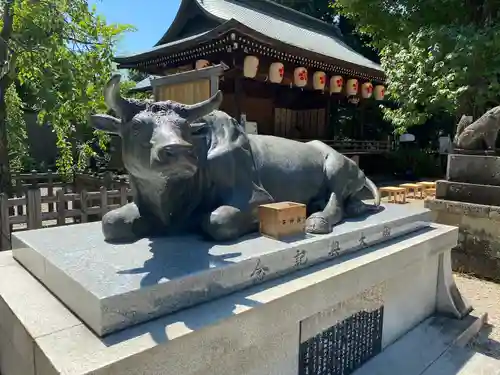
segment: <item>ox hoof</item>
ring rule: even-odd
[[[256,229],[257,225],[252,220],[251,214],[243,212],[234,207],[228,206],[221,206],[209,215],[202,224],[202,228],[205,234],[211,239],[217,241],[230,241],[236,239],[242,235],[250,232]]]
[[[331,226],[328,219],[324,217],[321,213],[315,213],[310,216],[306,221],[305,228],[306,233],[318,234],[327,234],[331,232]]]
[[[117,209],[109,212],[104,215],[102,221],[102,230],[105,240],[109,242],[131,242],[147,235],[148,234],[150,225],[138,214],[138,210],[134,204],[129,204]]]
[[[103,216],[102,223],[102,231],[104,235],[105,240],[109,242],[114,242],[131,241],[137,238],[136,237],[132,230],[132,223],[128,221],[124,218],[112,211]]]

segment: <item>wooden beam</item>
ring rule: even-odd
[[[153,79],[151,81],[151,85],[153,89],[156,87],[160,86],[178,84],[195,81],[193,80],[209,79],[213,76],[219,76],[223,75],[224,71],[222,65],[215,65],[203,69],[195,70],[174,74],[159,78]]]

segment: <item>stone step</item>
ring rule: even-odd
[[[487,205],[500,206],[500,186],[496,186],[476,184],[441,180],[436,182],[436,198],[454,201],[473,203]]]
[[[447,180],[457,182],[461,182],[488,185],[495,185],[500,186],[500,156],[469,155],[451,154],[448,155]]]
[[[475,351],[473,349],[461,347],[452,347],[446,352],[421,375],[498,375],[500,372],[500,360]]]
[[[463,319],[459,320],[436,316],[426,320],[388,347],[380,354],[367,363],[352,375],[375,375],[398,374],[411,375],[458,374],[450,372],[433,372],[429,370],[436,365],[436,371],[449,365],[440,361],[443,356],[447,359],[454,360],[448,353],[454,350],[463,348],[480,330],[487,319],[487,315],[474,316],[470,315]],[[460,362],[464,363],[467,357],[461,356]],[[482,374],[480,371],[474,374]]]

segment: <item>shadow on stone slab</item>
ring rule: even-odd
[[[473,340],[471,344],[475,352],[477,352],[494,359],[500,360],[500,342],[490,338],[490,336],[494,328],[494,326],[488,323],[485,323],[479,334]]]
[[[385,210],[386,209],[383,205],[377,206],[373,204],[369,204],[363,203],[364,205],[363,209],[367,211],[366,212],[360,215],[355,215],[348,212],[346,212],[346,218],[341,222],[360,222],[367,219],[370,216],[381,212]],[[338,225],[341,223],[337,224]]]
[[[145,262],[144,267],[117,272],[120,274],[146,274],[141,282],[141,287],[148,287],[159,284],[163,279],[168,280],[173,280],[205,270],[209,268],[214,268],[225,264],[229,265],[233,263],[225,260],[241,256],[241,252],[218,255],[214,255],[210,254],[210,250],[215,243],[197,241],[195,245],[192,244],[193,236],[180,237],[171,237],[172,241],[168,241],[167,244],[176,244],[176,246],[166,246],[165,240],[160,237],[149,238],[149,246],[152,257]],[[245,237],[240,240],[246,240],[249,238]],[[233,243],[225,243],[225,245],[230,245]]]
[[[195,331],[218,323],[235,315],[236,308],[253,308],[262,304],[248,297],[248,292],[240,290],[232,294],[210,300],[162,317],[151,320],[108,335],[99,339],[108,347],[148,333],[157,344],[161,344],[170,340],[167,333],[166,327],[175,324],[182,324],[189,330]],[[328,261],[295,271],[292,273],[283,275],[279,278],[269,280],[262,284],[252,285],[252,294],[257,294],[263,291],[307,275],[373,252],[433,230],[433,228],[424,228],[419,230],[355,252],[346,254]],[[153,275],[146,275],[147,283],[162,277],[161,272],[155,270]],[[146,272],[150,266],[146,265],[139,270],[132,270],[124,272]],[[172,271],[172,267],[167,266],[160,268],[167,272],[180,272]],[[163,259],[161,253],[157,259],[161,261]],[[225,261],[216,257],[213,261]],[[206,293],[203,291],[195,292],[192,293]],[[193,269],[197,266],[187,266]],[[205,256],[205,261],[210,258]],[[203,306],[202,310],[199,305]]]

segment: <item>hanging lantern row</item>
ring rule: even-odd
[[[343,77],[339,75],[335,75],[330,78],[329,85],[329,90],[330,94],[341,93],[345,87],[346,96],[354,96],[360,93],[362,97],[366,99],[373,96],[377,100],[383,100],[385,96],[385,87],[382,85],[373,86],[372,82],[365,82],[360,86],[358,79],[348,79],[346,82]],[[256,78],[259,66],[259,60],[257,56],[247,55],[244,60],[243,75],[248,78]],[[282,82],[284,78],[284,64],[280,62],[275,62],[270,65],[269,69],[268,78],[270,82],[278,84]],[[298,67],[294,69],[293,80],[294,86],[302,88],[307,86],[309,77],[307,68],[303,67]],[[316,71],[313,75],[313,86],[314,90],[324,91],[327,83],[327,74],[322,71]],[[198,60],[195,65],[197,69],[203,69],[211,64],[206,60]]]

